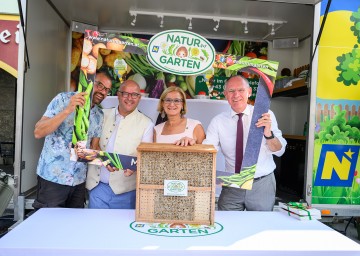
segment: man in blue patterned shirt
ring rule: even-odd
[[[46,111],[41,119],[36,123],[34,133],[36,139],[45,137],[44,145],[39,160],[37,168],[38,181],[37,190],[37,196],[33,205],[35,209],[47,207],[83,208],[85,200],[85,184],[87,167],[86,163],[70,161],[70,153],[76,106],[84,106],[85,102],[85,92],[80,93],[70,92],[64,92],[57,95],[49,104]],[[112,82],[110,74],[105,70],[100,70],[96,76],[93,91],[87,146],[94,149],[99,149],[99,139],[102,132],[103,112],[98,106],[107,95],[111,88]]]

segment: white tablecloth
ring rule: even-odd
[[[52,256],[57,255],[61,256],[124,255],[243,255],[297,255],[301,256],[338,255],[344,256],[351,255],[360,256],[360,245],[318,221],[300,221],[279,212],[216,212],[215,221],[223,226],[223,230],[213,235],[193,237],[171,237],[151,235],[134,231],[130,226],[135,217],[135,212],[131,210],[58,209],[41,209],[28,218],[2,238],[0,240],[0,256],[22,255],[21,256],[41,255]]]

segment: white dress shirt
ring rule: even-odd
[[[202,144],[211,144],[215,146],[217,150],[221,150],[225,159],[225,171],[234,173],[235,167],[236,143],[237,125],[238,117],[236,112],[231,109],[230,111],[224,112],[214,117],[210,123],[207,130],[206,137]],[[272,123],[271,128],[275,137],[279,139],[282,147],[279,151],[273,152],[268,148],[265,137],[262,141],[256,168],[255,178],[270,174],[276,167],[272,155],[280,156],[284,153],[287,142],[282,136],[282,133],[279,129],[274,113],[270,110],[269,111]],[[244,140],[243,138],[244,153],[245,153],[248,136],[254,108],[252,105],[248,105],[245,110],[242,118],[243,122]]]

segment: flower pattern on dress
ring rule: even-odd
[[[76,162],[70,161],[70,157],[71,143],[74,124],[74,118],[75,112],[71,113],[55,131],[45,137],[44,145],[40,156],[37,168],[37,174],[44,179],[60,184],[65,185],[74,186],[85,182],[87,167],[85,163],[81,162]],[[58,114],[66,108],[70,101],[71,96],[75,94],[74,92],[65,92],[57,95],[50,103],[45,111],[44,116],[51,118]],[[91,139],[95,137],[100,137],[102,132],[103,114],[102,110],[96,106],[90,110],[90,123],[88,133],[87,147],[89,147]]]

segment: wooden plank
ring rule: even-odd
[[[164,189],[164,185],[156,185],[142,184],[138,184],[138,187],[141,189],[158,190],[162,190]],[[197,187],[189,186],[188,189],[188,191],[201,191],[205,192],[212,191],[212,187]]]
[[[155,223],[166,223],[183,224],[189,224],[206,225],[214,225],[208,220],[195,220],[191,221],[187,220],[181,221],[183,220],[178,220],[160,219],[144,218],[140,218],[136,220],[136,222],[140,222]],[[176,228],[175,226],[174,228]]]
[[[202,153],[215,153],[217,152],[214,146],[213,145],[197,144],[190,146],[185,147],[181,146],[177,146],[173,144],[163,143],[141,143],[137,148],[138,153],[139,152],[149,152],[147,151],[156,152],[181,152]]]
[[[211,200],[210,218],[210,225],[212,225],[214,224],[215,212],[215,202],[216,184],[216,154],[214,154],[213,157],[213,163],[212,178],[213,176],[212,183]]]
[[[283,136],[285,139],[289,139],[302,140],[306,140],[306,136],[294,135],[287,135],[283,134]]]
[[[282,97],[280,96],[287,97],[295,97],[305,95],[309,94],[308,93],[308,88],[306,84],[304,79],[301,80],[293,81],[293,85],[285,88],[282,88],[274,90],[272,97]]]
[[[138,188],[140,184],[141,170],[140,166],[141,160],[141,153],[138,152],[137,157],[137,165],[136,182],[136,188]],[[137,190],[136,197],[136,206],[135,215],[135,219],[138,219],[140,215],[139,210],[140,212],[140,194],[138,189],[135,190]]]

